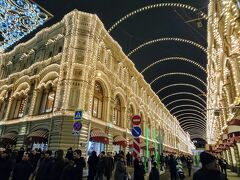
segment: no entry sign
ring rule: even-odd
[[[139,115],[135,115],[132,117],[132,121],[133,125],[139,125],[141,122],[141,117]]]

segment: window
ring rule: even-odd
[[[61,45],[58,49],[58,53],[61,53],[62,51],[62,47]]]
[[[21,98],[23,99],[18,99],[16,102],[15,109],[14,107],[13,117],[14,119],[23,117],[26,104],[26,99],[28,98]]]
[[[55,91],[51,89],[49,90],[44,91],[42,95],[40,107],[39,114],[41,114],[48,113],[53,111],[53,109],[55,98]]]
[[[99,119],[102,119],[103,102],[103,91],[101,85],[97,82],[95,83],[94,92],[93,102],[92,109],[92,116]]]
[[[114,124],[119,125],[117,126],[121,126],[121,103],[119,97],[117,96],[115,100],[114,111]]]

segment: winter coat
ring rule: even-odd
[[[49,175],[51,168],[52,164],[52,160],[50,157],[49,159],[45,159],[42,161],[40,163],[38,171],[37,170],[36,180],[50,180]]]
[[[113,158],[109,157],[106,157],[106,161],[105,174],[106,177],[111,177],[113,169],[114,169],[114,162]]]
[[[25,161],[27,160],[23,161],[23,160],[19,163],[17,163],[13,171],[13,175],[12,180],[28,180],[29,178],[29,177],[33,171],[33,167],[30,161]]]
[[[51,169],[49,175],[49,179],[54,180],[59,180],[63,171],[64,167],[66,164],[64,160],[62,159],[55,159],[52,163]]]
[[[12,164],[10,160],[6,159],[0,158],[0,179],[3,180],[8,180],[12,169]]]
[[[159,180],[159,178],[160,178],[158,169],[156,167],[152,167],[149,177],[149,180]]]
[[[97,156],[90,156],[88,160],[88,170],[89,168],[88,176],[88,180],[94,180],[95,177],[97,172],[98,158]]]
[[[127,174],[126,167],[125,167],[123,162],[119,161],[118,161],[116,165],[115,176],[114,175],[114,180],[125,180],[127,176]]]
[[[204,168],[199,169],[197,172],[195,172],[193,176],[193,180],[227,180],[227,179],[220,171],[216,170],[208,170]]]
[[[100,158],[98,162],[96,176],[98,177],[102,177],[104,175],[106,166],[106,159],[107,158],[104,157]]]

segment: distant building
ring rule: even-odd
[[[145,128],[149,127],[149,151],[154,149],[154,127],[156,132],[156,138],[161,133],[160,141],[164,152],[181,153],[190,153],[194,146],[188,133],[184,132],[176,118],[172,116],[146,82],[143,77],[136,69],[134,65],[123,52],[120,46],[110,36],[97,16],[77,11],[72,11],[63,18],[63,20],[49,28],[44,29],[28,42],[19,45],[12,51],[0,55],[0,126],[1,144],[19,148],[23,146],[31,148],[48,148],[54,150],[60,148],[65,150],[70,147],[82,149],[84,154],[92,150],[99,152],[103,150],[108,151],[131,150],[132,140],[131,130],[132,126],[131,119],[136,113],[142,117],[141,127],[143,131],[141,138],[142,153],[144,153],[146,135]],[[80,136],[72,135],[74,111],[78,109],[83,110],[82,128],[80,132]]]

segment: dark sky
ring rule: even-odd
[[[129,18],[114,29],[110,34],[120,45],[126,54],[140,45],[151,40],[167,37],[181,38],[193,41],[207,48],[207,21],[201,18],[199,11],[195,12],[181,8],[171,7],[166,7],[162,8],[157,8],[142,12]],[[127,14],[144,6],[160,3],[180,3],[192,6],[207,14],[208,0],[118,0],[120,1],[112,0],[33,0],[53,15],[54,17],[43,26],[49,26],[61,20],[64,15],[74,9],[95,14],[101,19],[107,30],[118,20]],[[131,55],[130,58],[135,64],[136,68],[141,71],[147,66],[154,62],[163,58],[174,57],[184,57],[192,60],[206,68],[207,62],[207,58],[206,53],[192,45],[186,43],[173,41],[165,41],[152,44],[140,49]],[[191,63],[177,60],[172,60],[159,63],[143,73],[145,79],[148,83],[152,82],[155,78],[161,75],[172,72],[181,72],[188,73],[200,78],[206,83],[206,73],[192,64]],[[156,92],[160,89],[171,84],[182,83],[190,84],[196,86],[206,93],[206,86],[197,80],[187,76],[175,75],[173,76],[167,76],[158,80],[151,85],[152,89]],[[204,95],[194,88],[187,86],[175,86],[162,91],[158,94],[161,99],[171,94],[179,92],[189,92],[197,95],[205,101]],[[167,104],[178,99],[188,99],[193,100],[205,105],[201,100],[192,95],[180,94],[166,99],[162,103]],[[196,103],[187,101],[179,101],[169,106],[169,110],[177,106],[186,104],[199,106],[204,112],[204,109]],[[199,124],[201,120],[193,122],[190,118],[189,123]],[[171,113],[184,109],[184,108],[177,108]],[[188,130],[188,126],[184,126],[184,130]],[[36,33],[34,32],[25,39],[30,37]],[[37,29],[38,32],[43,27]],[[195,130],[191,128],[191,133]],[[195,109],[193,106],[189,109]],[[189,111],[187,113],[194,113]]]

